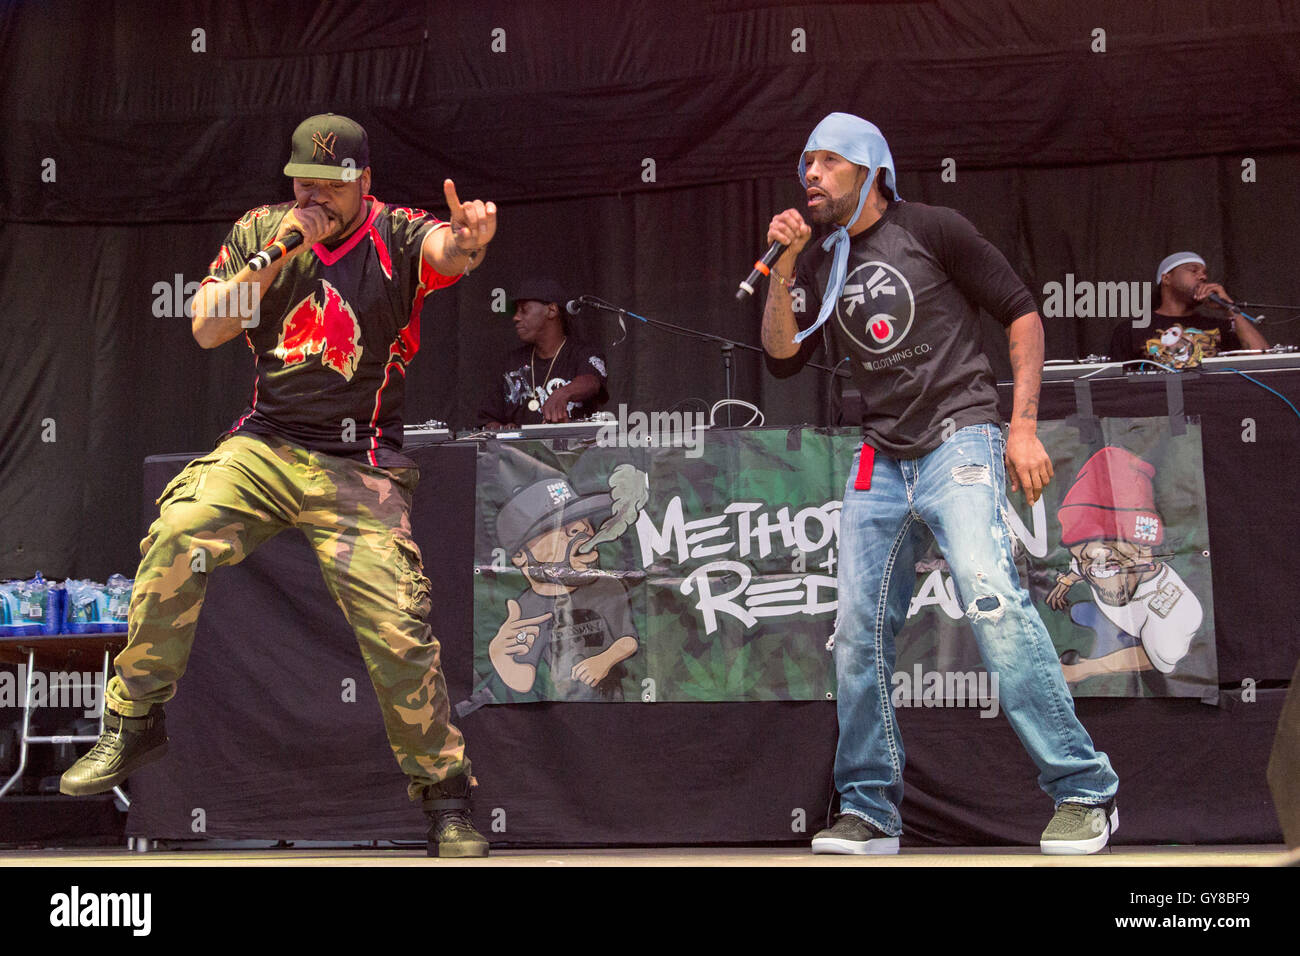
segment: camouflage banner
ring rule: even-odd
[[[476,703],[547,701],[727,701],[832,699],[836,675],[827,645],[836,614],[839,510],[848,467],[859,440],[855,429],[710,431],[692,447],[605,447],[591,443],[569,448],[542,441],[488,442],[479,450],[476,513],[474,628]],[[1103,420],[1101,446],[1082,446],[1076,429],[1059,422],[1042,422],[1039,433],[1054,463],[1056,478],[1032,510],[1018,494],[1010,503],[1020,571],[1061,654],[1063,672],[1076,696],[1213,696],[1217,681],[1199,426],[1175,437],[1162,419]],[[954,693],[944,674],[978,675],[983,669],[945,561],[933,547],[916,561],[916,588],[899,644],[893,696],[899,706],[936,706]]]

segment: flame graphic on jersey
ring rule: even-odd
[[[219,268],[229,262],[231,257],[227,245],[223,244],[217,257],[209,264],[208,274],[215,274]]]
[[[314,293],[305,298],[290,311],[282,325],[278,344],[272,353],[287,366],[303,364],[310,355],[320,353],[322,365],[332,369],[349,381],[353,378],[362,350],[360,325],[353,311],[340,294],[328,281],[322,280],[323,304],[318,303],[319,293]]]

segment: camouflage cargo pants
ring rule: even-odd
[[[301,528],[315,551],[328,588],[355,633],[381,707],[389,741],[415,800],[425,786],[469,772],[462,734],[450,722],[449,700],[440,667],[440,648],[425,619],[430,607],[428,579],[423,575],[420,552],[410,533],[411,496],[419,474],[413,469],[384,470],[337,457],[310,452],[290,443],[238,434],[223,440],[213,452],[190,463],[166,488],[159,499],[160,513],[141,545],[143,559],[137,572],[130,608],[128,644],[114,660],[116,672],[106,690],[106,705],[124,716],[139,716],[173,696],[188,660],[209,574],[218,567],[236,564],[282,529]]]

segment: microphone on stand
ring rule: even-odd
[[[283,257],[288,251],[297,247],[302,244],[304,238],[301,232],[295,230],[288,233],[268,247],[251,258],[248,264],[250,271],[256,272]]]
[[[742,301],[745,297],[753,294],[755,287],[763,277],[769,274],[772,266],[779,257],[786,250],[787,245],[774,240],[762,258],[756,262],[747,279],[741,282],[735,298]]]

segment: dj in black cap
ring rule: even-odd
[[[605,358],[600,348],[570,334],[563,305],[566,297],[559,285],[551,279],[532,279],[521,282],[513,298],[513,322],[522,346],[509,352],[497,373],[480,409],[479,422],[490,428],[527,424],[558,423],[587,418],[607,399]]]

